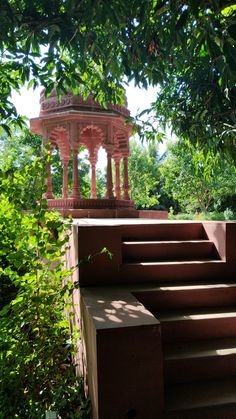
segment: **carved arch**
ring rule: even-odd
[[[69,160],[70,156],[71,147],[70,146],[68,134],[66,128],[60,126],[58,127],[53,128],[49,135],[49,137],[52,143],[58,146],[59,151],[61,159],[62,160]]]
[[[88,125],[82,129],[80,133],[80,144],[83,144],[89,152],[90,157],[91,156],[95,155],[100,147],[104,142],[104,134],[103,130],[99,127],[95,125]]]

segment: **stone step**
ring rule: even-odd
[[[214,243],[208,240],[187,240],[183,241],[126,241],[122,243],[122,250],[123,260],[128,261],[156,261],[160,260],[165,261],[172,261],[202,259],[219,259],[219,256],[216,250]]]
[[[208,280],[203,282],[196,281],[189,284],[184,283],[180,284],[166,284],[144,288],[146,287],[141,288],[135,292],[136,298],[151,312],[160,310],[188,308],[202,307],[233,306],[236,302],[236,283],[220,282],[212,282]]]
[[[164,375],[165,383],[176,383],[189,382],[199,380],[206,380],[225,377],[236,376],[236,338],[228,338],[224,339],[216,339],[201,341],[169,344],[165,346],[163,350],[164,356]]]
[[[186,341],[201,339],[209,339],[231,337],[236,336],[236,307],[222,307],[220,308],[203,308],[180,310],[171,310],[164,312],[159,312],[153,313],[155,316],[161,323],[162,336],[163,342]]]
[[[205,260],[194,260],[172,261],[145,262],[132,262],[120,264],[119,274],[120,278],[124,280],[125,283],[138,283],[142,282],[142,283],[166,281],[176,282],[181,281],[181,282],[185,281],[189,282],[197,280],[207,280],[211,278],[215,280],[222,277],[224,275],[225,261],[216,259],[211,260],[207,259]]]
[[[163,222],[156,224],[149,224],[123,225],[120,227],[121,229],[122,240],[125,241],[145,241],[156,240],[160,241],[177,240],[192,240],[207,239],[206,233],[203,226],[201,222],[186,221],[182,222],[177,222],[169,221],[167,222]]]
[[[191,383],[181,384],[170,386],[166,389],[165,411],[164,418],[167,419],[236,419],[236,377],[226,379],[210,381],[203,381]]]

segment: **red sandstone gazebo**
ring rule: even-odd
[[[30,130],[42,136],[44,144],[49,143],[51,152],[57,145],[62,164],[63,175],[62,198],[54,198],[52,187],[52,175],[50,163],[48,163],[47,184],[47,191],[45,195],[48,201],[49,208],[56,208],[66,214],[70,213],[74,216],[86,216],[91,215],[91,210],[95,210],[93,216],[98,216],[100,212],[105,214],[103,210],[110,210],[110,215],[114,217],[114,211],[124,215],[130,215],[133,209],[133,203],[130,199],[129,193],[128,170],[129,140],[132,130],[132,125],[125,123],[130,114],[127,107],[109,104],[106,110],[90,97],[85,100],[80,96],[71,93],[62,96],[59,101],[55,88],[49,97],[45,97],[44,91],[41,92],[39,117],[30,120]],[[87,149],[89,154],[88,158],[91,166],[91,194],[89,199],[82,197],[80,191],[78,165],[78,156],[81,144]],[[107,159],[107,180],[106,197],[98,199],[96,192],[96,167],[99,147],[105,148]],[[71,195],[68,190],[68,164],[71,157],[73,162],[72,189]],[[115,174],[115,188],[113,188],[112,159],[114,160]],[[120,167],[123,162],[123,181],[120,183]]]

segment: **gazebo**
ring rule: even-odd
[[[57,145],[63,169],[62,196],[54,198],[52,184],[52,172],[50,162],[47,167],[47,190],[45,194],[49,208],[55,208],[61,211],[64,215],[83,216],[109,216],[114,217],[135,216],[135,211],[129,193],[128,169],[129,141],[132,131],[132,125],[126,122],[130,114],[126,106],[108,104],[107,109],[101,106],[92,97],[84,98],[71,92],[58,98],[55,88],[47,98],[43,89],[40,98],[40,112],[39,117],[30,120],[30,130],[42,136],[44,144],[49,143],[51,153]],[[88,157],[91,167],[91,181],[90,198],[81,197],[78,164],[78,155],[82,144],[88,151]],[[105,198],[97,198],[96,177],[96,167],[98,156],[98,151],[101,146],[105,149],[107,158],[107,170],[106,193]],[[72,189],[69,193],[68,182],[68,163],[72,157]],[[121,183],[121,163],[123,167],[123,179]],[[112,160],[114,161],[114,175],[113,173]],[[115,185],[113,186],[113,174],[115,180]]]

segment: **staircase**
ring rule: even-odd
[[[208,240],[204,229],[202,223],[162,223],[162,224],[150,226],[140,225],[135,229],[130,226],[125,226],[122,239],[122,251],[123,263],[120,269],[123,278],[127,278],[134,283],[152,281],[150,282],[165,281],[199,280],[209,278],[214,278],[222,272],[223,273],[225,262],[221,260],[216,250],[214,243]]]
[[[224,280],[224,267],[225,261],[221,260],[213,242],[208,239],[201,223],[183,224],[165,224],[151,227],[140,226],[136,229],[126,226],[122,235],[122,263],[121,270],[123,277],[134,283],[143,284],[134,294],[139,301],[161,322],[163,361],[164,375],[165,419],[236,419],[236,284]]]
[[[130,417],[139,419],[236,419],[236,223],[212,222],[134,222],[117,220],[110,223],[98,224],[87,221],[78,228],[78,236],[72,243],[79,243],[78,251],[79,259],[98,253],[105,245],[114,256],[110,259],[104,254],[92,258],[92,263],[80,265],[81,305],[85,328],[83,338],[88,349],[89,381],[90,397],[92,401],[93,419]]]

